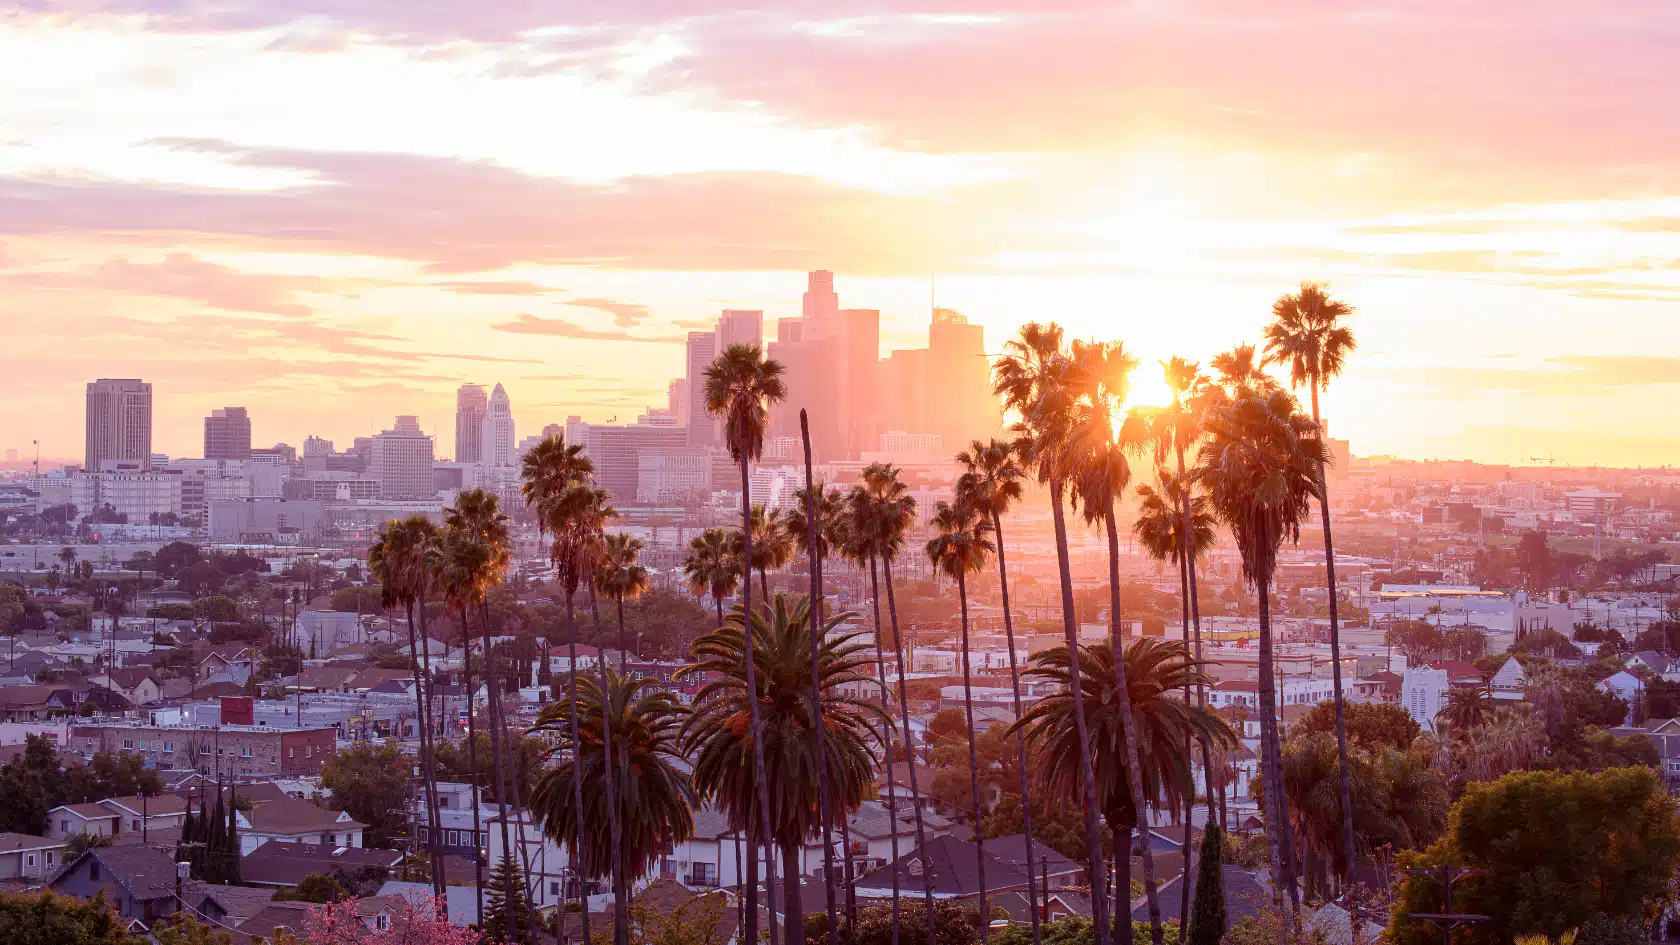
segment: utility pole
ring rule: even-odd
[[[1489,915],[1458,913],[1452,912],[1452,889],[1454,884],[1467,877],[1484,873],[1482,869],[1442,866],[1433,868],[1404,870],[1408,873],[1424,875],[1440,883],[1444,891],[1444,907],[1441,913],[1412,913],[1410,917],[1436,923],[1442,928],[1443,945],[1452,945],[1452,930],[1461,925],[1489,920]]]

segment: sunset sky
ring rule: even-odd
[[[1324,401],[1332,429],[1360,454],[1631,465],[1680,463],[1680,5],[1671,0],[1409,0],[1402,2],[1191,0],[893,0],[460,2],[456,0],[24,0],[0,21],[0,447],[79,460],[87,380],[139,376],[155,387],[155,449],[197,456],[203,416],[218,405],[247,405],[259,446],[317,435],[347,443],[410,412],[451,452],[454,387],[467,380],[508,387],[522,436],[567,415],[632,420],[682,369],[681,336],[733,306],[797,315],[806,268],[835,269],[842,305],[883,310],[882,350],[924,345],[932,273],[939,302],[985,325],[991,351],[1026,319],[1057,319],[1078,335],[1123,339],[1148,365],[1177,353],[1200,359],[1258,335],[1273,298],[1307,278],[1357,306],[1358,354]]]

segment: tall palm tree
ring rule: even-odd
[[[1303,282],[1298,292],[1280,297],[1273,304],[1273,320],[1264,331],[1266,361],[1289,364],[1291,387],[1309,387],[1312,423],[1322,431],[1318,392],[1340,373],[1357,343],[1351,330],[1340,321],[1354,313],[1350,304],[1331,298],[1323,285]],[[1338,606],[1328,488],[1324,466],[1328,453],[1319,457],[1317,472],[1318,498],[1321,511],[1328,587],[1329,631],[1332,659],[1333,697],[1336,726],[1339,788],[1344,840],[1344,855],[1350,865],[1354,862],[1353,808],[1344,717],[1344,698],[1340,657]],[[1353,938],[1358,936],[1357,896],[1353,898]]]
[[[693,785],[701,800],[715,802],[737,830],[768,823],[768,844],[783,857],[787,896],[782,906],[788,942],[804,942],[803,917],[798,893],[799,857],[805,841],[821,828],[819,794],[824,781],[839,802],[829,816],[838,818],[865,798],[873,779],[879,724],[889,724],[876,707],[842,690],[870,680],[872,666],[862,634],[837,632],[856,615],[844,611],[818,627],[817,667],[820,683],[824,754],[818,758],[815,735],[817,719],[810,696],[812,614],[809,597],[780,594],[749,618],[742,606],[733,609],[724,628],[698,639],[679,674],[709,677],[693,702],[693,712],[683,729],[683,743],[693,759]],[[773,758],[774,790],[763,792],[755,772],[760,754]],[[755,707],[761,719],[756,734],[749,725]],[[752,676],[746,670],[750,651],[756,651]]]
[[[521,495],[529,509],[534,510],[540,534],[546,533],[546,516],[542,510],[571,484],[592,478],[594,470],[592,462],[585,453],[585,445],[578,443],[567,443],[562,433],[546,437],[524,455],[521,461]],[[545,675],[549,664],[549,639],[545,632],[542,657]]]
[[[1495,706],[1489,685],[1482,685],[1454,688],[1448,692],[1446,702],[1437,715],[1437,723],[1445,723],[1450,733],[1467,735],[1485,722],[1493,712]]]
[[[760,457],[769,423],[769,408],[787,397],[783,365],[772,359],[766,359],[758,345],[734,344],[725,349],[705,371],[705,410],[724,417],[725,439],[731,458],[740,466],[742,492],[742,569],[753,560],[751,509],[750,464]],[[769,786],[760,731],[760,710],[757,701],[749,701],[749,718],[753,733],[755,771],[761,795],[762,840],[768,845],[776,837],[771,828]],[[742,646],[748,691],[757,692],[753,646]],[[751,615],[751,581],[742,584],[742,608],[748,619]],[[774,889],[775,857],[767,855],[767,889]],[[771,923],[771,945],[777,945],[776,928]]]
[[[416,636],[415,609],[418,602],[422,613],[440,563],[442,535],[436,525],[422,514],[382,525],[368,551],[368,567],[371,576],[380,583],[382,605],[387,608],[400,606],[405,609],[410,651],[410,664],[415,676],[415,693],[428,829],[427,841],[434,898],[444,896],[444,872],[439,848],[440,810],[436,785],[435,749],[428,701],[431,691],[429,659],[425,665],[419,662],[422,648]]]
[[[827,945],[839,945],[838,910],[834,887],[833,820],[835,809],[826,778],[819,782],[818,807],[823,847],[823,879]],[[825,724],[822,715],[821,640],[818,633],[810,633],[810,689],[815,753],[818,758],[826,758]],[[818,533],[816,490],[812,449],[807,409],[800,408],[799,417],[805,479],[802,502],[807,536]],[[825,596],[821,558],[813,545],[807,545],[809,568],[811,623],[823,627]],[[855,885],[851,872],[852,857],[848,825],[849,811],[841,809],[838,816],[843,830],[848,930],[855,929]],[[787,542],[789,559],[797,539],[784,523],[786,516],[776,516],[775,527]],[[879,633],[879,602],[875,601],[876,629],[876,660],[878,672],[880,660]],[[882,727],[888,735],[886,757],[890,758],[890,724]],[[893,938],[897,939],[895,895]]]
[[[1179,570],[1185,645],[1191,646],[1191,593],[1189,575],[1194,559],[1205,553],[1214,540],[1214,520],[1206,510],[1206,498],[1198,496],[1193,502],[1187,530],[1181,510],[1187,490],[1183,481],[1163,467],[1156,469],[1156,485],[1138,484],[1139,511],[1132,528],[1146,552],[1158,561],[1171,561]],[[1186,795],[1184,834],[1182,848],[1187,876],[1193,864],[1192,829],[1192,809],[1195,792],[1193,783]],[[1207,822],[1214,820],[1211,750],[1205,743],[1202,748],[1204,774],[1207,778]],[[1188,897],[1181,897],[1180,924],[1183,928],[1188,922]],[[1194,652],[1197,660],[1201,660],[1199,631]],[[1189,701],[1189,689],[1183,695]],[[1205,697],[1197,703],[1205,705]]]
[[[603,666],[604,685],[586,677],[576,681],[580,728],[574,739],[568,708],[554,702],[540,713],[531,731],[553,738],[551,754],[565,760],[543,771],[532,791],[531,809],[547,836],[565,845],[581,836],[580,862],[586,876],[611,877],[617,863],[630,875],[642,875],[655,865],[669,844],[680,844],[693,835],[693,796],[678,738],[687,713],[674,693],[658,688],[654,679],[631,679]],[[615,817],[621,825],[618,850],[612,850],[611,837],[597,828]],[[579,789],[572,781],[581,780],[585,804],[581,814],[574,801]],[[610,813],[604,809],[610,796],[618,809]],[[613,743],[609,772],[607,740]]]
[[[709,596],[713,600],[719,627],[724,626],[723,600],[734,594],[743,574],[731,549],[732,541],[727,530],[712,528],[691,539],[683,567],[685,578],[692,594]]]
[[[652,588],[650,571],[638,561],[645,544],[641,539],[624,533],[606,535],[596,584],[616,603],[618,622],[618,641],[621,663],[628,658],[624,605],[625,600],[639,597]]]
[[[475,845],[481,835],[480,811],[483,786],[478,766],[476,690],[474,684],[472,653],[474,645],[468,614],[475,608],[483,587],[480,576],[488,566],[489,550],[485,545],[461,533],[445,530],[436,579],[445,599],[454,609],[461,623],[461,643],[463,650],[462,684],[466,695],[468,760],[469,774],[473,788],[472,815]],[[482,909],[484,883],[484,861],[482,856],[475,855],[476,892]]]
[[[503,582],[511,559],[511,542],[507,516],[501,512],[497,495],[481,489],[472,489],[458,494],[454,505],[444,510],[444,527],[458,542],[474,548],[478,552],[476,568],[469,570],[466,576],[470,597],[478,606],[485,663],[485,677],[491,696],[487,707],[493,775],[497,788],[497,802],[504,856],[512,857],[507,810],[512,791],[508,778],[514,774],[503,766],[503,751],[508,735],[504,709],[504,690],[499,673],[488,606],[488,590]],[[509,909],[507,936],[510,941],[517,937],[517,915]]]
[[[1130,376],[1138,361],[1124,351],[1123,343],[1074,343],[1071,355],[1076,368],[1073,383],[1076,396],[1071,413],[1069,442],[1074,470],[1072,498],[1088,523],[1102,523],[1108,540],[1111,647],[1118,652],[1123,647],[1117,509],[1132,476],[1126,453],[1138,451],[1146,440],[1147,427],[1128,414],[1123,423],[1121,411],[1129,391]],[[1163,929],[1151,845],[1140,835],[1137,854],[1141,856],[1153,945],[1162,945]],[[1115,936],[1122,936],[1121,924],[1129,929],[1128,890],[1115,883]],[[1141,812],[1145,809],[1141,769],[1135,762],[1129,765],[1136,809]],[[1127,692],[1124,659],[1111,663],[1116,674],[1116,692]],[[1123,729],[1128,738],[1128,750],[1135,759],[1134,731],[1128,722]],[[1118,703],[1123,719],[1131,712],[1129,699]],[[1123,851],[1115,849],[1117,861]]]
[[[1072,653],[1079,649],[1064,505],[1070,478],[1077,468],[1068,442],[1076,393],[1077,369],[1064,344],[1061,326],[1034,322],[1023,325],[1017,337],[1005,342],[1005,353],[993,367],[993,391],[1001,396],[1005,408],[1020,417],[1012,429],[1019,435],[1017,452],[1049,490],[1058,561],[1065,646]],[[1071,711],[1079,748],[1077,752],[1092,886],[1095,945],[1109,945],[1104,865],[1100,839],[1097,791],[1091,765],[1082,678],[1076,673],[1071,677]]]
[[[1266,392],[1256,387],[1209,411],[1194,476],[1206,492],[1212,513],[1230,530],[1242,559],[1242,577],[1256,589],[1260,623],[1258,689],[1266,805],[1266,829],[1273,876],[1285,876],[1292,907],[1298,909],[1298,889],[1282,869],[1288,835],[1284,808],[1269,599],[1280,545],[1286,539],[1298,542],[1300,527],[1317,492],[1317,466],[1325,450],[1316,425],[1300,413],[1293,397],[1281,389]]]
[[[1145,839],[1150,831],[1144,807],[1136,802],[1133,782],[1143,783],[1145,800],[1172,804],[1188,781],[1191,756],[1185,749],[1185,733],[1217,744],[1236,745],[1236,736],[1216,713],[1176,698],[1175,691],[1194,683],[1201,670],[1180,642],[1141,637],[1123,649],[1128,698],[1120,700],[1113,646],[1103,642],[1080,650],[1077,678],[1067,648],[1061,647],[1036,655],[1027,675],[1051,682],[1059,688],[1035,704],[1013,727],[1038,747],[1036,777],[1048,800],[1077,804],[1082,794],[1078,737],[1070,694],[1076,677],[1090,697],[1088,725],[1104,817],[1110,828],[1120,886],[1130,889],[1130,858],[1126,852],[1135,827]],[[1130,941],[1130,911],[1115,918],[1114,932],[1123,941]]]
[[[982,818],[984,809],[980,792],[971,675],[970,627],[966,581],[969,574],[978,573],[995,547],[990,540],[991,524],[980,517],[975,507],[962,503],[954,504],[938,502],[931,522],[937,533],[927,544],[926,553],[936,571],[953,579],[958,587],[960,611],[960,642],[966,723],[966,732],[970,771],[973,830],[977,850],[980,926],[982,943],[989,942],[989,916]]]
[[[956,501],[968,505],[990,523],[996,550],[1014,713],[1018,721],[1023,713],[1001,517],[1022,497],[1026,472],[1018,460],[1014,444],[995,438],[986,443],[974,440],[969,450],[958,453],[956,463],[963,468],[955,487]],[[1028,894],[1034,945],[1041,942],[1039,902],[1032,856],[1032,810],[1025,735],[1017,733],[1019,781],[1025,833],[1029,840],[1026,846]]]
[[[731,536],[736,556],[744,561],[744,568],[749,579],[751,571],[758,571],[761,594],[766,601],[770,598],[767,577],[768,570],[780,570],[792,560],[795,549],[795,541],[787,526],[788,517],[768,510],[761,504],[754,504],[750,513],[751,559],[745,560],[745,548],[740,531],[732,531]]]
[[[917,842],[916,856],[921,857],[928,848],[924,813],[919,789],[914,737],[911,727],[903,643],[898,621],[892,564],[902,554],[908,531],[915,521],[916,503],[907,485],[902,481],[900,469],[888,463],[872,463],[865,467],[848,501],[851,534],[857,551],[870,557],[872,583],[875,562],[879,562],[886,589],[897,677],[896,701],[899,707]],[[897,791],[892,778],[891,734],[886,738],[889,788],[889,814],[893,820],[892,851],[895,863],[899,860],[896,833],[900,823],[897,813]],[[922,864],[924,911],[928,941],[935,940],[931,865]],[[877,614],[877,658],[883,705],[891,698],[886,688],[879,619]],[[898,894],[897,869],[894,873],[895,908]]]

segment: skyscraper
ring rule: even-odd
[[[251,423],[245,407],[226,407],[214,409],[204,422],[203,459],[245,460],[251,456]]]
[[[687,377],[679,377],[670,381],[667,388],[667,408],[675,419],[678,425],[686,427],[688,414],[689,396]]]
[[[466,463],[481,462],[483,454],[481,438],[482,428],[488,405],[486,393],[483,387],[477,384],[466,384],[458,388],[455,433],[455,461]]]
[[[433,440],[421,431],[416,416],[397,416],[394,427],[371,438],[369,449],[369,471],[372,478],[379,481],[381,498],[405,500],[434,498],[437,494],[433,474],[434,455]]]
[[[834,288],[834,277],[832,271],[813,271],[808,274],[808,287],[803,297],[802,314],[805,324],[803,333],[805,340],[830,334],[835,330],[833,324],[839,313],[839,300]]]
[[[151,463],[153,385],[137,379],[101,379],[87,384],[85,470],[98,471],[121,464],[141,470],[149,470]]]
[[[726,309],[721,313],[717,330],[717,351],[721,352],[733,344],[745,344],[763,346],[764,337],[764,314],[762,310],[746,310]]]
[[[686,365],[689,391],[688,396],[687,435],[688,445],[695,447],[708,447],[719,443],[715,418],[705,410],[705,373],[717,354],[716,342],[718,338],[714,332],[689,332],[687,340]]]
[[[516,438],[510,400],[503,386],[499,382],[489,396],[481,426],[479,462],[492,466],[506,466],[514,463]]]
[[[871,309],[845,309],[838,312],[839,397],[838,401],[840,426],[844,439],[845,457],[855,460],[862,451],[873,449],[880,429],[877,405],[877,388],[879,381],[879,333],[880,311]]]
[[[950,309],[936,308],[929,328],[928,371],[927,431],[939,434],[946,445],[967,444],[974,438],[993,435],[1002,423],[1000,402],[990,389],[990,363],[985,351],[983,327],[969,323],[962,315]]]

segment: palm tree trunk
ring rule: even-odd
[[[477,915],[482,930],[484,913],[483,893],[484,885],[484,865],[480,847],[482,832],[480,817],[480,795],[482,790],[478,768],[476,748],[475,695],[472,682],[471,645],[472,641],[467,622],[466,606],[462,604],[459,611],[462,624],[462,636],[464,657],[463,672],[463,684],[465,689],[468,727],[467,737],[469,774],[472,782],[472,812],[475,877],[475,890],[477,901]]]
[[[616,605],[618,621],[618,639],[621,663],[620,672],[623,673],[628,659],[626,626],[624,608],[624,597],[621,593],[616,596]]]
[[[1131,918],[1131,859],[1130,852],[1132,827],[1128,825],[1111,826],[1110,832],[1115,856],[1115,905],[1112,927],[1113,940],[1121,945],[1132,945],[1134,939]]]
[[[574,826],[573,846],[579,892],[580,910],[585,945],[590,945],[591,936],[586,882],[584,872],[582,849],[582,826],[584,819],[584,809],[581,770],[581,743],[576,700],[577,665],[576,632],[574,610],[575,588],[568,588],[566,596],[566,624],[569,651],[568,680],[569,721],[571,742],[573,746]]]
[[[796,841],[783,844],[782,854],[783,860],[784,892],[785,942],[800,943],[805,942],[803,907],[800,884],[802,869],[800,862],[801,842]],[[831,925],[831,934],[835,934]]]
[[[438,848],[439,814],[436,804],[435,782],[431,776],[433,755],[428,729],[429,716],[426,705],[426,679],[419,662],[419,648],[414,620],[414,608],[411,600],[407,607],[411,670],[415,676],[415,692],[421,768],[424,779],[423,794],[427,810],[427,850],[431,861],[430,870],[435,905],[440,909],[446,908],[442,865]],[[424,593],[420,612],[424,613]]]
[[[497,809],[505,860],[511,864],[513,859],[508,820],[508,784],[502,756],[506,735],[503,708],[503,696],[493,644],[487,604],[481,604],[481,625],[485,648],[486,676],[491,695],[488,711],[490,728],[490,746],[493,774],[497,790]],[[511,908],[507,912],[507,942],[517,941],[517,911]]]
[[[1111,501],[1104,515],[1109,547],[1110,631],[1118,705],[1125,743],[1127,769],[1133,805],[1142,824],[1140,848],[1153,945],[1163,945],[1163,930],[1151,846],[1148,842],[1148,819],[1137,734],[1125,669],[1121,625],[1118,534],[1114,507]],[[1116,848],[1115,854],[1118,858],[1125,852]]]
[[[1090,757],[1090,740],[1087,726],[1081,677],[1075,606],[1073,595],[1065,513],[1063,505],[1063,482],[1058,478],[1051,481],[1052,512],[1061,590],[1065,642],[1070,656],[1070,684],[1077,741],[1079,746],[1079,774],[1083,786],[1087,844],[1089,853],[1089,873],[1092,889],[1094,945],[1107,945],[1109,934],[1106,919],[1105,885],[1106,877],[1097,818],[1097,795]]]
[[[913,738],[910,722],[910,708],[907,696],[906,674],[903,643],[897,618],[895,592],[890,556],[883,556],[882,567],[887,591],[890,619],[894,636],[895,657],[898,676],[898,699],[900,704],[907,755],[907,763],[917,835],[917,855],[923,866],[922,873],[927,943],[937,942],[935,923],[931,865],[927,860],[927,841],[924,814],[920,800]]]
[[[759,929],[759,847],[758,832],[749,823],[747,827],[747,839],[746,850],[747,858],[745,886],[746,891],[745,906],[746,921],[745,928],[746,933],[741,945],[756,945],[760,942]],[[769,917],[769,924],[774,927],[774,917]]]
[[[769,605],[770,599],[767,583],[767,569],[759,568],[761,595],[767,607]]]
[[[1266,581],[1257,581],[1260,629],[1257,680],[1260,722],[1261,756],[1265,832],[1268,850],[1268,864],[1271,872],[1274,904],[1282,915],[1283,921],[1280,927],[1280,945],[1288,945],[1291,938],[1292,917],[1287,913],[1284,897],[1283,846],[1286,842],[1283,827],[1285,817],[1278,760],[1271,749],[1277,738],[1277,718],[1269,605],[1269,587]]]
[[[1317,469],[1328,588],[1329,630],[1332,663],[1333,699],[1338,752],[1339,798],[1344,839],[1343,855],[1350,887],[1355,875],[1355,840],[1346,734],[1339,638],[1339,623],[1331,517],[1328,501],[1328,487],[1324,463],[1321,457],[1317,464]],[[1351,939],[1354,945],[1358,945],[1360,925],[1357,896],[1349,899]],[[1314,425],[1322,432],[1319,411],[1318,385],[1315,378],[1311,385],[1311,400]]]
[[[1196,791],[1194,773],[1192,735],[1187,726],[1185,733],[1186,794],[1184,805],[1185,819],[1181,853],[1183,882],[1182,887],[1186,894],[1180,896],[1179,926],[1181,930],[1188,929],[1190,879],[1196,875],[1194,871],[1193,814]],[[1179,557],[1184,642],[1187,656],[1190,652],[1189,592],[1187,566],[1188,556],[1182,547]],[[1183,694],[1186,706],[1191,704],[1190,686],[1186,683]],[[1208,821],[1212,821],[1210,805]],[[1211,806],[1211,791],[1208,795]],[[1186,531],[1186,545],[1189,536]]]
[[[1017,731],[1019,777],[1025,836],[1026,873],[1028,882],[1028,895],[1034,945],[1041,945],[1041,935],[1038,892],[1033,865],[1033,836],[1031,798],[1029,789],[1028,762],[1024,731]],[[1004,624],[1006,636],[1014,714],[1018,721],[1025,712],[1022,707],[1005,556],[1005,546],[1000,517],[994,509],[992,517],[997,556]]]
[[[810,596],[811,682],[812,716],[818,772],[826,770],[827,757],[822,716],[822,690],[820,676],[820,651],[824,626],[822,567],[815,510],[816,494],[814,487],[810,437],[806,412],[801,408],[800,423],[804,454],[806,483],[805,503],[811,586]],[[824,848],[824,878],[828,944],[838,945],[838,917],[833,883],[834,867],[828,777],[819,775],[819,810]],[[841,822],[845,852],[849,933],[856,925],[851,906],[854,894],[850,866],[849,825],[842,811]],[[797,902],[798,894],[792,880],[801,874],[790,864],[784,873],[789,879],[789,904]],[[804,940],[803,924],[795,926],[790,919],[787,942],[791,945]],[[895,882],[893,944],[897,945],[897,899]],[[876,602],[877,658],[879,663],[879,606]],[[769,600],[766,583],[764,587],[766,605]],[[760,569],[761,581],[765,581],[765,569]]]
[[[756,782],[758,790],[760,825],[765,853],[766,890],[773,890],[775,883],[775,863],[774,832],[771,820],[769,786],[766,770],[751,620],[752,609],[750,603],[751,582],[750,577],[742,582],[743,636],[744,669],[748,691],[749,720],[751,729]],[[750,478],[748,461],[743,457],[740,463],[742,487],[742,521],[743,561],[751,561]],[[770,921],[770,945],[778,945],[776,922]],[[766,898],[773,902],[773,895]]]
[[[1185,536],[1184,569],[1188,584],[1187,597],[1194,637],[1194,655],[1200,670],[1204,658],[1199,611],[1199,591],[1196,570],[1197,549],[1191,514],[1190,493],[1185,474],[1184,448],[1180,446],[1177,450],[1178,472],[1180,483],[1180,510],[1183,532]],[[1215,791],[1215,784],[1210,747],[1204,739],[1202,747],[1204,782],[1208,800],[1208,821],[1212,823],[1214,811],[1212,801]],[[1224,809],[1223,767],[1219,776],[1219,792],[1222,830],[1228,833],[1229,825]],[[1207,706],[1206,683],[1204,678],[1197,681],[1198,706],[1205,710]]]
[[[416,684],[423,686],[426,694],[426,709],[422,715],[421,723],[426,739],[426,755],[423,761],[423,773],[427,788],[429,825],[433,838],[437,837],[441,830],[441,808],[437,786],[437,745],[440,729],[433,726],[433,715],[439,713],[437,696],[430,667],[429,630],[423,627],[420,633],[420,677]],[[445,907],[447,876],[441,856],[434,848],[434,882],[440,910]]]
[[[870,554],[869,565],[875,627],[875,650],[878,679],[883,707],[889,703],[882,639],[881,613],[876,558]],[[892,945],[898,945],[901,888],[899,871],[895,868],[892,872],[891,939]],[[899,825],[897,813],[896,791],[889,790],[886,800],[892,830],[889,839],[893,864],[898,862],[900,854],[897,832]],[[890,724],[883,729],[883,739],[890,790],[892,760],[894,756],[892,729]]]
[[[622,831],[619,814],[615,801],[616,756],[613,749],[609,677],[607,666],[607,650],[601,645],[604,641],[599,615],[597,595],[592,580],[590,587],[592,615],[595,624],[597,645],[597,662],[601,679],[603,727],[604,790],[609,822],[609,834],[612,850],[610,865],[612,887],[614,891],[614,945],[628,945],[629,921],[627,896],[629,881],[624,874],[622,850]]]
[[[989,908],[985,865],[984,840],[982,832],[982,804],[979,787],[977,754],[974,728],[975,724],[972,700],[969,624],[965,574],[960,564],[955,570],[959,590],[962,669],[971,788],[971,795],[974,839],[977,851],[977,876],[979,888],[979,906],[981,939],[982,945],[989,943]]]

